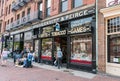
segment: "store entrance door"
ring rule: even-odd
[[[65,65],[66,65],[67,61],[67,37],[55,37],[55,46],[56,50],[55,50],[57,53],[57,47],[60,47],[63,54],[62,60],[62,64]]]

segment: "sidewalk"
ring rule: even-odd
[[[63,67],[60,69],[59,69],[56,67],[51,65],[47,65],[42,63],[36,63],[34,62],[32,63],[34,68],[34,66],[41,68],[49,70],[57,71],[64,72],[70,74],[74,76],[77,76],[85,78],[90,79],[94,78],[96,75],[97,74],[89,73],[90,72],[79,71],[71,69],[66,69],[68,68]],[[13,62],[13,59],[10,59],[7,61],[12,62]]]
[[[51,65],[47,65],[42,63],[37,63],[33,62],[33,67],[37,67],[51,71],[61,72],[66,73],[70,75],[75,76],[82,78],[89,79],[95,81],[120,81],[120,77],[112,76],[111,76],[107,74],[99,74],[101,73],[95,74],[87,72],[81,71],[70,69],[65,68],[63,67],[60,69],[59,69],[56,67]],[[10,59],[7,61],[12,62],[13,62],[13,59]]]

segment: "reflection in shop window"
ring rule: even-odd
[[[52,38],[45,38],[47,39],[42,39],[42,51],[41,49],[42,53],[42,59],[49,60],[51,60],[52,52]]]
[[[87,64],[91,64],[92,58],[92,39],[91,35],[80,35],[76,36],[72,36],[71,39],[71,62],[74,62],[86,64],[87,62]]]

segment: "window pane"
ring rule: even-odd
[[[45,38],[47,39],[42,39],[42,48],[41,52],[42,50],[42,54],[41,58],[47,60],[51,60],[52,54],[52,38]]]
[[[51,0],[47,0],[47,8],[50,7],[51,7]]]
[[[118,34],[116,35],[112,35],[110,36],[108,42],[109,40],[109,45],[108,43],[109,47],[109,48],[108,52],[109,50],[108,54],[108,58],[109,56],[108,60],[109,58],[108,62],[120,63],[120,35]]]
[[[50,8],[47,8],[47,14],[46,12],[47,17],[50,16]]]
[[[40,3],[39,8],[40,11],[42,11],[42,3]]]
[[[93,62],[91,62],[92,60],[92,36],[90,35],[77,35],[79,36],[75,36],[71,37],[71,62],[76,62],[82,64],[87,64],[85,63],[90,64]]]
[[[62,1],[62,12],[67,11],[68,7],[68,1],[66,0],[67,1]]]
[[[83,0],[74,0],[74,6],[75,8],[80,6],[83,5]]]

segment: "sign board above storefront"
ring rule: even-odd
[[[41,20],[41,23],[34,25],[33,28],[36,28],[45,26],[56,23],[56,22],[60,22],[69,20],[77,18],[88,15],[96,13],[95,12],[95,8],[93,7],[91,8],[90,8],[82,10],[77,11],[72,13],[66,14],[65,14],[62,16],[51,19],[43,22]]]
[[[120,0],[106,0],[106,6],[109,7],[114,6],[120,4]]]
[[[69,33],[67,34],[73,34],[86,32],[91,32],[91,30],[92,32],[91,27],[80,26],[82,27],[77,27],[73,28],[67,32]]]
[[[31,31],[29,32],[25,32],[24,35],[24,40],[26,41],[27,40],[31,40],[32,38],[32,32]]]
[[[48,32],[40,34],[37,36],[40,38],[46,37],[50,37],[50,33],[46,33]]]
[[[85,27],[87,26],[79,26],[81,27],[76,27],[69,29],[71,30],[66,30],[56,31],[49,33],[44,33],[39,35],[38,37],[41,38],[55,36],[60,36],[70,34],[75,34],[82,33],[86,33],[84,32],[88,33],[92,32],[92,27],[91,26]]]
[[[37,39],[38,37],[38,35],[34,35],[33,34],[32,39]]]
[[[53,37],[54,36],[66,35],[66,30],[61,30],[63,31],[56,31],[51,33]]]

